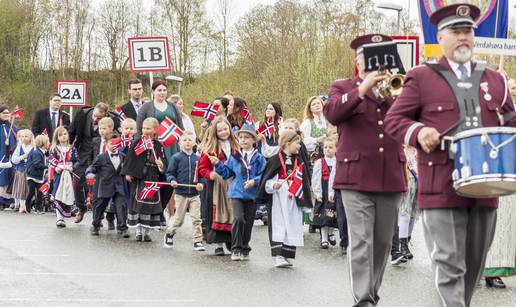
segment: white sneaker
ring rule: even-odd
[[[282,256],[276,256],[274,266],[278,268],[285,268],[290,266],[290,263]]]

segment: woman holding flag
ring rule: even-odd
[[[267,162],[257,194],[257,199],[268,204],[269,228],[269,237],[271,245],[271,254],[275,260],[274,267],[291,267],[296,253],[296,246],[304,246],[303,233],[303,209],[313,208],[311,196],[309,176],[303,176],[305,165],[299,157],[299,151],[301,147],[301,138],[299,134],[293,131],[284,131],[279,140],[281,151]]]
[[[156,134],[155,130],[159,125],[158,121],[151,117],[144,120],[142,124],[142,136],[134,140],[127,152],[126,158],[121,172],[130,184],[130,202],[128,212],[128,226],[136,228],[136,240],[148,242],[152,241],[149,234],[151,229],[159,229],[161,224],[162,206],[162,197],[159,192],[161,187],[165,185],[158,183],[164,181],[164,174],[167,168],[167,160],[164,148],[156,138]]]
[[[10,161],[11,153],[16,149],[16,132],[19,130],[14,126],[13,121],[16,116],[21,117],[21,110],[17,109],[11,114],[7,106],[2,104],[0,107],[0,177],[0,210],[2,210],[13,202],[11,195],[7,190],[12,178],[12,165]]]

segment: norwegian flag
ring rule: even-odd
[[[50,155],[50,157],[48,159],[49,166],[54,168],[57,167],[58,163],[59,163],[58,159],[57,159],[52,155]]]
[[[141,201],[143,200],[152,198],[157,192],[159,192],[161,187],[167,185],[166,183],[152,182],[145,182],[144,188],[143,188],[138,197],[138,200]]]
[[[25,116],[22,112],[22,108],[20,108],[17,104],[15,108],[16,109],[12,112],[12,116],[14,116],[16,118],[24,119],[25,117]]]
[[[199,161],[196,161],[195,164],[194,177],[193,181],[194,183],[198,183],[199,181],[198,171]]]
[[[251,113],[247,107],[245,105],[241,113],[241,115],[244,119],[247,124],[252,124],[253,122],[253,118]]]
[[[170,147],[179,140],[180,136],[184,133],[173,121],[166,117],[162,122],[156,129],[156,133],[158,134],[158,140],[166,147]]]
[[[113,150],[116,151],[122,147],[122,139],[120,137],[116,137],[118,138],[111,139],[111,145],[113,146]]]
[[[138,156],[147,150],[153,148],[153,144],[152,141],[149,136],[143,136],[137,144],[134,149],[137,156]]]
[[[127,117],[119,105],[118,104],[115,108],[115,113],[119,116],[121,120],[123,120],[127,119]]]
[[[213,120],[215,117],[218,111],[219,107],[219,105],[210,104],[197,101],[193,104],[193,109],[191,113],[192,116],[201,117],[211,120]]]
[[[41,135],[48,136],[48,132],[46,127],[41,133]]]
[[[55,169],[57,166],[59,162],[57,158],[56,158],[52,155],[48,158],[49,169],[48,176],[48,181],[52,181],[54,179],[55,175]]]
[[[122,146],[125,147],[129,146],[131,144],[132,138],[129,134],[124,134],[126,135],[122,135],[121,138]]]
[[[275,130],[274,121],[273,117],[269,117],[266,122],[261,125],[256,131],[257,134],[263,134],[268,137],[270,137],[274,134]]]
[[[303,165],[300,165],[296,170],[295,175],[293,179],[293,181],[289,188],[289,192],[299,199],[304,200],[303,185]]]
[[[46,195],[47,194],[48,194],[50,187],[49,183],[47,182],[43,183],[39,189],[39,191]]]

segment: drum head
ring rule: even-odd
[[[457,186],[456,189],[457,194],[464,197],[479,198],[492,198],[511,194],[516,193],[516,179],[510,178],[499,179],[491,178],[486,179],[480,179],[462,183]]]

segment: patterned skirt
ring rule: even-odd
[[[26,174],[27,173],[23,172],[16,171],[13,179],[12,196],[13,198],[22,200],[26,200],[29,190],[26,178]]]

